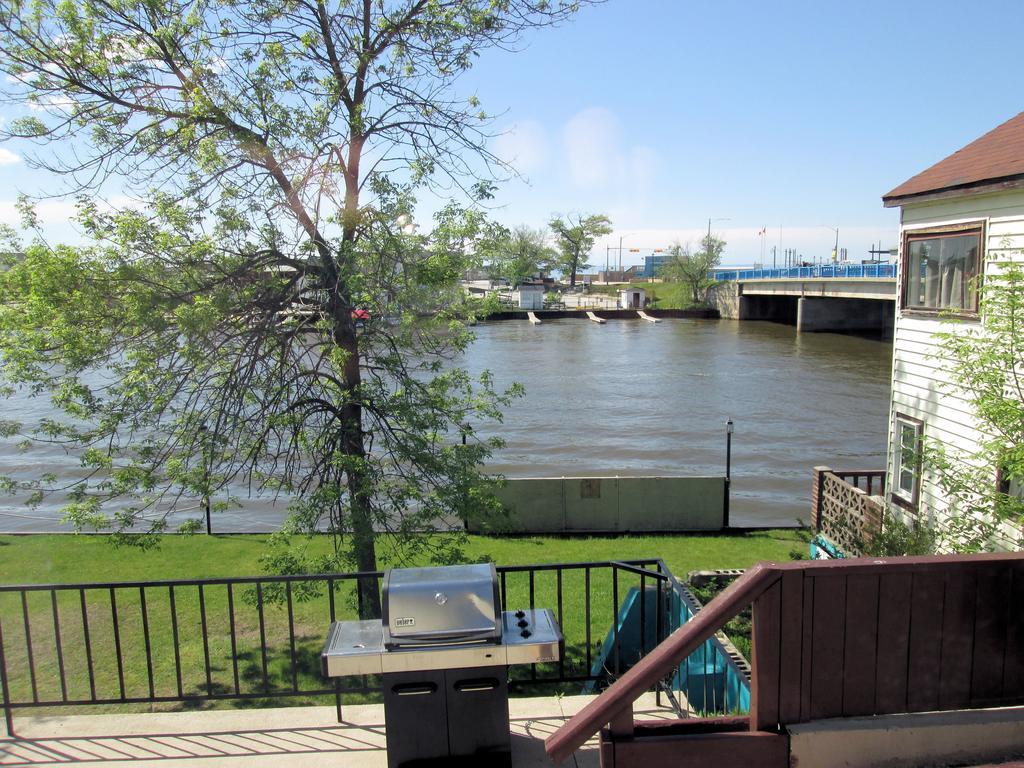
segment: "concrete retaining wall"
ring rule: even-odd
[[[788,726],[790,737],[790,764],[802,768],[869,767],[904,768],[908,766],[969,765],[992,762],[1002,764],[1010,760],[1024,758],[1024,708],[1013,708],[891,715],[856,718],[823,720]]]
[[[649,532],[701,531],[720,530],[723,524],[726,486],[724,477],[566,477],[510,479],[496,494],[512,515],[512,530],[523,533]],[[477,530],[471,523],[470,531]]]
[[[719,315],[716,309],[694,309],[690,310],[668,309],[649,309],[643,310],[651,316],[661,318],[682,318],[717,319]],[[542,321],[552,319],[571,319],[588,320],[586,312],[581,310],[544,310],[534,312]],[[598,316],[606,319],[629,320],[636,320],[640,319],[635,309],[610,309],[606,310],[591,310]],[[508,310],[493,313],[485,318],[481,318],[481,322],[513,320],[527,320],[526,311]]]

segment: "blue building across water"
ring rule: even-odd
[[[644,257],[644,267],[636,272],[636,276],[650,279],[659,276],[659,271],[666,258],[665,254],[655,254]]]

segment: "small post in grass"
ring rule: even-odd
[[[199,426],[202,453],[203,469],[203,504],[206,522],[206,534],[211,536],[212,532],[209,481],[209,463],[207,439],[208,429],[205,422]]]
[[[731,418],[727,420],[726,431],[726,469],[725,492],[723,515],[723,528],[727,530],[730,526],[730,506],[731,484],[731,449],[732,437],[734,430],[734,423]]]

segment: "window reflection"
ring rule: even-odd
[[[980,230],[964,234],[910,239],[906,275],[906,306],[913,308],[944,309],[960,309],[973,312],[977,307],[977,280],[981,239]]]

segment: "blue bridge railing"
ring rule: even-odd
[[[819,265],[784,268],[768,269],[719,270],[708,274],[712,278],[725,281],[759,279],[810,278],[896,278],[896,264],[879,264]]]

